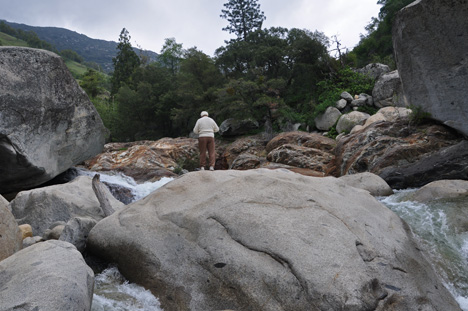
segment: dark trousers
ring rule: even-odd
[[[198,139],[200,155],[200,167],[205,167],[206,163],[206,152],[208,149],[209,165],[210,167],[214,167],[215,163],[215,155],[216,157],[215,150],[215,142],[213,137],[199,137]]]

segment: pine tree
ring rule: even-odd
[[[266,18],[263,11],[260,10],[260,4],[257,3],[257,0],[228,0],[230,1],[224,4],[225,9],[221,10],[223,14],[219,16],[228,20],[229,25],[221,30],[228,31],[231,33],[235,33],[237,37],[246,40],[248,33],[249,33],[261,28],[263,22]]]
[[[131,38],[128,31],[124,27],[120,34],[119,39],[119,43],[117,47],[117,55],[113,59],[114,68],[114,72],[111,79],[112,88],[111,89],[111,94],[114,95],[116,94],[123,83],[127,83],[130,77],[134,71],[140,64],[140,59],[134,51],[130,42]]]

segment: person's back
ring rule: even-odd
[[[198,142],[199,142],[200,158],[200,169],[204,170],[206,163],[206,152],[208,149],[209,157],[209,162],[210,170],[214,170],[215,160],[215,150],[214,133],[220,131],[215,121],[208,116],[208,112],[202,110],[200,119],[198,119],[193,130],[194,133],[199,135]]]
[[[215,121],[211,118],[207,116],[203,116],[198,120],[197,121],[193,131],[194,131],[194,133],[199,135],[199,137],[214,137],[214,133],[219,131],[219,129]]]

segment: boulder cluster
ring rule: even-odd
[[[447,51],[414,42],[405,45],[411,35],[424,41],[435,23],[454,30],[457,37],[466,36],[466,19],[466,2],[420,0],[405,8],[396,18],[395,45],[401,75],[379,64],[368,65],[362,72],[377,80],[372,95],[343,93],[340,100],[316,120],[318,131],[314,133],[302,132],[292,125],[290,131],[274,134],[270,131],[254,135],[245,134],[259,125],[251,120],[226,120],[220,127],[225,138],[216,140],[216,171],[198,171],[198,147],[196,138],[165,138],[155,141],[104,144],[106,132],[95,109],[55,54],[34,49],[0,47],[0,245],[0,310],[91,310],[95,272],[99,271],[93,260],[115,264],[128,280],[142,285],[158,297],[164,310],[430,310],[459,311],[460,307],[433,268],[423,247],[419,245],[407,223],[378,201],[375,196],[387,196],[397,188],[422,187],[410,199],[421,202],[468,199],[468,144],[464,109],[457,90],[443,98],[447,91],[466,84],[465,45],[450,51],[449,64],[433,59]],[[112,171],[130,176],[140,183],[170,175],[174,180],[137,202],[124,194],[115,199],[115,189],[104,187],[96,176],[64,176],[68,169],[78,166],[97,172]],[[421,101],[428,102],[435,121],[413,122],[407,104]],[[447,219],[447,224],[466,233],[468,213],[460,206],[460,213]],[[363,105],[379,110],[370,116],[355,110]],[[422,54],[416,66],[412,62],[415,53],[406,51],[407,47]],[[335,140],[325,136],[333,127],[340,133]],[[450,36],[442,34],[434,37],[441,42]],[[56,177],[54,184],[42,184]]]

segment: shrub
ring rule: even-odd
[[[350,67],[346,67],[336,72],[338,73],[332,75],[329,79],[321,81],[318,84],[320,90],[320,94],[318,97],[319,104],[314,108],[314,117],[325,111],[329,106],[333,106],[340,98],[341,93],[345,91],[351,94],[357,94],[364,93],[371,94],[375,81],[365,75],[355,72]]]

